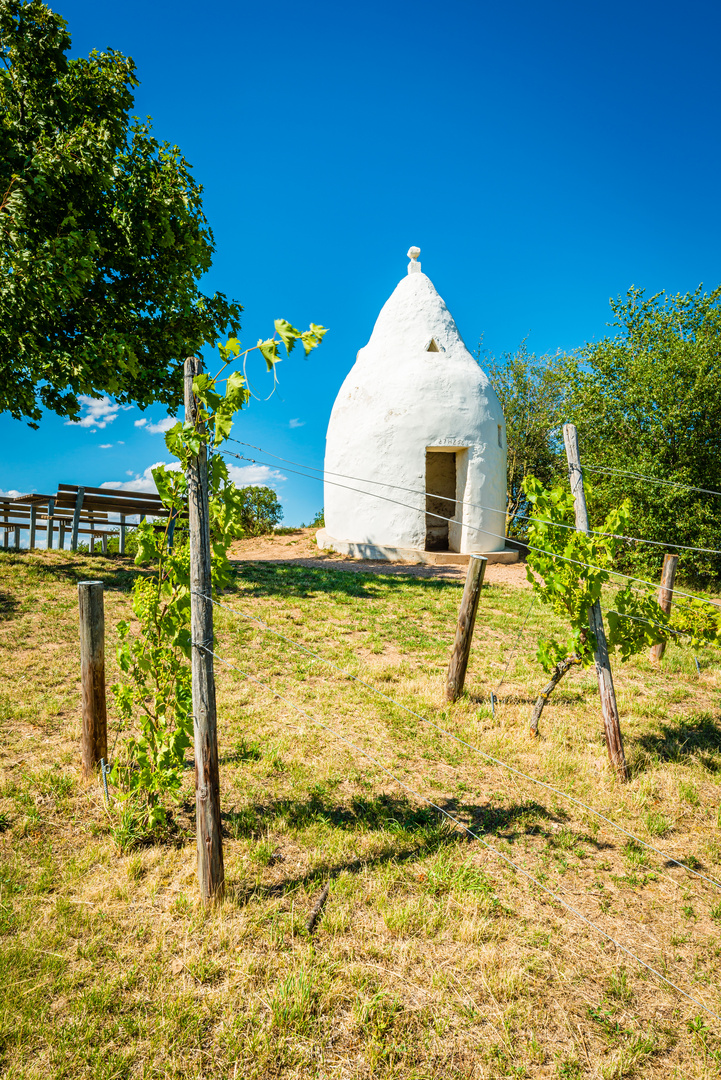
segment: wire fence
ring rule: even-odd
[[[289,697],[226,659],[202,643],[193,643],[194,647],[200,649],[231,670],[257,685],[288,705],[291,709],[341,742],[353,752],[362,756],[378,768],[396,784],[411,796],[435,810],[456,827],[480,843],[494,856],[513,869],[581,922],[612,944],[633,961],[653,975],[681,996],[721,1023],[721,1015],[699,998],[680,987],[655,967],[643,959],[572,905],[557,892],[545,884],[530,871],[491,844],[481,835],[442,806],[430,799],[402,780],[376,757],[324,722],[298,705]]]
[[[678,866],[693,875],[721,889],[721,883],[703,874],[625,829],[599,811],[572,796],[563,790],[536,778],[492,755],[443,727],[423,714],[405,705],[350,671],[277,630],[261,619],[200,593],[195,594],[236,616],[258,624],[267,632],[316,660],[322,662],[347,678],[363,686],[380,698],[436,730],[440,734],[509,772],[557,795],[599,819],[645,848],[654,852],[670,863]]]
[[[658,584],[609,567],[603,567],[554,552],[524,542],[524,547],[530,551],[545,555],[559,561],[623,579],[629,582],[642,585],[653,590],[658,590]],[[297,474],[309,479],[320,480],[325,483],[352,491],[357,494],[370,496],[404,508],[419,511],[419,508],[392,498],[346,485],[301,473]],[[674,598],[680,597],[709,605],[721,611],[721,601],[675,589]],[[269,463],[221,449],[219,453],[258,465],[269,467]],[[506,539],[505,533],[497,533],[484,527],[478,530],[481,534],[502,540]],[[431,516],[437,520],[457,524],[464,524],[457,519],[438,514],[434,511]]]
[[[679,986],[585,915],[523,866],[492,845],[481,835],[456,816],[403,781],[379,759],[335,729],[295,703],[292,699],[238,666],[205,645],[196,645],[224,666],[257,685],[342,743],[355,754],[360,754],[411,796],[432,808],[547,895],[566,910],[688,1001],[702,1009],[716,1020],[721,1022],[721,1016],[697,997]],[[514,776],[549,792],[604,823],[634,843],[715,888],[721,888],[721,883],[639,837],[601,812],[565,791],[519,769],[444,728],[428,717],[380,690],[371,683],[269,625],[264,620],[201,593],[196,593],[212,604],[255,625],[307,656],[314,663],[322,663],[365,688],[390,705],[407,713],[447,738]],[[321,470],[279,456],[239,440],[231,440],[298,468],[287,470],[308,479],[313,479],[416,511],[427,512],[425,507],[412,506],[396,498],[328,479],[332,476],[358,483],[393,489],[424,497],[433,494],[418,489]],[[527,544],[529,550],[589,570],[621,578],[638,591],[657,590],[657,584],[607,567],[603,567]],[[721,550],[594,531],[591,535],[679,550],[719,555]],[[721,495],[715,491],[598,466],[583,466],[589,469],[713,495]],[[521,626],[495,692],[502,686],[526,628],[536,600],[534,596]],[[644,619],[610,608],[606,612],[680,636],[686,633],[650,619]],[[674,590],[674,598],[721,607],[718,601],[682,590]],[[477,503],[443,497],[445,501],[461,508],[468,507],[498,513],[503,512]],[[575,531],[576,527],[528,515],[519,515],[525,520]],[[265,465],[269,463],[224,449],[223,455],[254,464]],[[428,515],[437,520],[462,524],[458,519],[433,512]],[[505,541],[505,533],[496,533],[484,528],[478,532]]]
[[[715,490],[689,485],[682,482],[668,480],[655,477],[651,477],[634,472],[618,469],[611,467],[584,464],[582,469],[605,474],[623,476],[644,481],[648,483],[674,487],[682,490],[716,496],[721,496],[721,492]]]
[[[445,496],[439,496],[422,489],[407,487],[390,482],[358,477],[318,468],[276,455],[269,451],[229,436],[229,441],[254,449],[279,461],[294,465],[311,473],[321,473],[322,477],[333,476],[359,483],[369,484],[438,499],[443,502],[452,503],[457,507],[479,509],[493,513],[506,513],[482,504]],[[721,555],[721,549],[714,549],[654,540],[596,530],[589,530],[589,535],[615,539],[628,542],[694,552]],[[573,532],[577,526],[517,512],[512,517],[531,522],[545,524]],[[436,514],[428,512],[430,517],[440,517]],[[306,476],[320,481],[321,477]],[[371,496],[374,492],[362,492]],[[440,518],[440,520],[456,520]]]

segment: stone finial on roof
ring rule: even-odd
[[[411,261],[408,266],[408,274],[416,272],[421,272],[421,263],[417,261],[420,254],[420,248],[413,246],[409,248],[407,255]]]

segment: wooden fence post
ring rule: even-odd
[[[213,615],[212,595],[207,458],[207,445],[202,441],[199,454],[190,460],[187,473],[190,546],[191,625],[192,655],[192,695],[194,719],[197,860],[200,891],[204,902],[221,899],[224,888],[224,870],[221,827],[214,671],[212,650],[214,646]],[[198,358],[187,358],[184,369],[185,422],[195,422],[197,417],[197,403],[192,391],[193,377],[202,372],[202,361]]]
[[[30,522],[29,543],[28,547],[29,551],[33,551],[35,549],[36,539],[37,515],[37,506],[33,503],[30,508]]]
[[[608,754],[612,766],[621,780],[626,780],[628,776],[618,711],[600,603],[596,601],[589,611],[589,623],[596,642],[595,661]],[[578,445],[577,430],[574,424],[566,424],[562,427],[569,468],[569,479],[575,502],[576,530],[589,535],[589,525]]]
[[[82,771],[86,777],[91,775],[102,759],[107,759],[107,733],[104,646],[104,615],[103,582],[86,581],[78,584],[80,624],[82,703],[82,725],[81,748]]]
[[[486,557],[471,555],[462,597],[454,643],[448,669],[445,691],[445,702],[452,703],[459,697],[463,689],[470,651],[477,609],[484,578],[487,561]]]
[[[665,554],[661,582],[657,599],[660,606],[666,615],[670,614],[676,572],[679,556],[674,554]],[[666,642],[662,641],[651,647],[649,655],[651,662],[659,663],[665,653]]]
[[[120,555],[125,555],[125,539],[126,535],[125,514],[120,514],[120,527],[119,550]]]

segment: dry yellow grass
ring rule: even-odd
[[[127,614],[133,567],[119,559],[0,553],[0,703],[3,745],[0,808],[1,1065],[6,1077],[316,1077],[320,1078],[709,1077],[721,1075],[721,1027],[427,807],[397,787],[385,773],[291,708],[291,701],[384,763],[399,779],[452,813],[664,975],[720,1013],[721,891],[644,851],[585,812],[469,752],[341,674],[225,611],[217,615],[218,652],[289,698],[284,701],[218,665],[219,721],[227,890],[224,905],[206,912],[196,901],[191,769],[170,842],[118,855],[98,783],[84,787],[78,778],[79,700],[76,582],[88,576],[105,579],[109,682],[114,680],[113,625]],[[494,584],[483,595],[465,697],[449,710],[440,707],[442,680],[460,594],[460,582],[256,563],[244,566],[226,603],[256,616],[488,752],[598,808],[641,837],[721,880],[718,797],[721,762],[718,653],[700,654],[701,676],[687,650],[670,651],[661,671],[642,658],[614,668],[632,781],[621,789],[608,772],[593,677],[574,674],[543,715],[541,740],[527,739],[529,701],[543,680],[532,654],[545,611],[532,614],[492,716],[488,691],[498,683],[530,601],[529,592]],[[312,940],[305,931],[305,918],[327,879],[331,893]]]

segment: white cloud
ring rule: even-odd
[[[228,464],[229,477],[233,483],[240,487],[251,486],[264,486],[275,488],[288,478],[278,470],[262,465],[237,466]],[[126,481],[107,481],[101,484],[100,488],[140,492],[156,493],[157,489],[152,474],[154,468],[164,465],[167,469],[175,471],[181,468],[179,461],[169,462],[158,461],[145,469],[141,474],[128,470],[125,474],[133,478]]]
[[[305,421],[302,421],[298,418],[290,419],[289,426],[292,430],[293,429],[305,426]]]
[[[0,489],[0,498],[11,499],[15,499],[26,493],[24,493],[19,491],[15,489],[6,490]]]
[[[263,465],[234,466],[228,463],[228,471],[229,477],[233,483],[240,487],[249,486],[266,486],[274,488],[276,484],[286,481],[287,477],[277,470]]]
[[[104,449],[112,448],[112,444],[101,444],[100,443],[99,448]]]
[[[180,469],[180,462],[167,463],[162,461],[158,461],[145,469],[142,474],[128,470],[125,474],[134,477],[129,481],[106,481],[99,486],[104,489],[112,489],[138,492],[157,493],[157,488],[151,471],[158,466],[163,466],[172,471]]]
[[[103,429],[110,423],[114,421],[121,409],[126,409],[132,406],[123,406],[113,401],[106,395],[100,398],[93,398],[86,395],[79,395],[79,400],[85,413],[79,421],[67,421],[66,426],[76,426],[92,430]]]
[[[148,434],[158,434],[166,432],[172,428],[177,422],[176,418],[172,417],[167,417],[156,423],[144,417],[134,422],[134,426],[138,428],[144,428]]]

